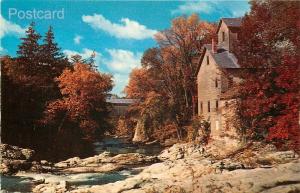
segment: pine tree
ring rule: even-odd
[[[38,43],[38,42],[41,37],[36,31],[34,27],[35,27],[35,23],[33,22],[32,22],[29,27],[26,31],[26,37],[22,38],[21,37],[22,42],[20,46],[19,44],[19,49],[17,52],[17,53],[20,59],[21,58],[26,59],[30,61],[35,61],[38,57],[40,51],[40,47]]]
[[[70,60],[72,60],[70,61],[74,64],[79,63],[85,63],[85,61],[82,57],[81,55],[77,54],[73,55],[72,55]]]
[[[92,68],[90,69],[94,69],[95,70],[97,66],[96,65],[96,59],[95,61],[96,56],[96,52],[94,50],[93,52],[89,58],[87,60],[86,58],[86,63]]]
[[[44,44],[41,46],[43,54],[45,54],[45,57],[47,57],[47,59],[53,59],[51,60],[57,59],[59,60],[64,58],[64,55],[60,52],[60,48],[58,47],[57,43],[54,42],[54,36],[53,29],[50,25],[49,28],[43,40]]]
[[[50,26],[44,37],[43,42],[41,46],[40,54],[41,60],[43,64],[45,72],[49,74],[50,78],[54,78],[60,75],[65,68],[69,66],[69,64],[66,58],[59,47],[58,46],[56,42],[55,44],[54,37],[53,28]]]

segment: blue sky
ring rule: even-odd
[[[1,0],[0,35],[1,42],[0,51],[1,55],[7,54],[15,57],[17,48],[20,42],[19,38],[23,36],[27,26],[33,21],[35,21],[37,30],[40,34],[44,35],[50,24],[54,29],[55,39],[64,53],[68,56],[76,54],[80,54],[84,57],[88,57],[95,51],[97,65],[100,71],[110,73],[114,75],[115,86],[112,92],[122,96],[122,91],[128,82],[128,75],[133,68],[140,66],[140,59],[145,50],[156,45],[153,36],[156,32],[170,27],[170,23],[173,18],[183,15],[189,15],[193,13],[197,13],[203,21],[216,22],[222,17],[239,17],[244,15],[250,8],[247,1],[149,1],[96,1],[70,0],[66,1],[44,0]],[[59,18],[53,11],[63,11],[64,15]],[[40,18],[34,18],[33,11],[40,11]],[[26,11],[31,11],[31,18],[23,16]],[[45,18],[46,11],[52,14],[50,19]]]

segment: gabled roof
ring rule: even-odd
[[[219,22],[218,28],[217,29],[217,33],[218,33],[222,22],[223,22],[229,27],[227,28],[235,29],[240,27],[242,23],[242,18],[221,18]]]
[[[241,67],[237,64],[237,60],[233,54],[226,50],[222,50],[221,52],[213,53],[212,54],[212,55],[214,59],[217,64],[218,65],[222,68],[239,68]]]
[[[206,52],[208,50],[215,61],[217,65],[221,68],[226,69],[231,69],[240,68],[240,66],[238,65],[236,57],[233,54],[226,50],[222,49],[217,49],[217,51],[216,53],[212,53],[212,48],[211,44],[205,44],[204,47],[203,53],[199,61],[199,64],[196,73],[197,75],[199,71],[204,57]]]

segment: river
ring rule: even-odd
[[[103,173],[92,173],[70,174],[50,174],[20,173],[16,176],[5,176],[1,175],[1,185],[0,192],[6,193],[15,192],[30,192],[34,186],[34,179],[42,178],[55,181],[68,181],[71,186],[81,187],[95,185],[100,185],[117,181],[125,179],[138,173],[141,170],[138,168],[133,168],[129,170],[124,170],[107,174]],[[100,142],[94,143],[95,156],[96,155],[106,151],[110,152],[115,155],[127,153],[139,153],[147,155],[157,155],[162,150],[161,146],[157,144],[149,145],[141,145],[133,144],[128,142],[122,138],[106,137]]]

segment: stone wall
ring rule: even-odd
[[[198,97],[198,111],[199,115],[202,115],[204,119],[209,120],[211,124],[211,135],[213,136],[219,134],[221,126],[221,116],[220,112],[216,107],[216,101],[218,101],[218,105],[220,109],[221,81],[220,83],[221,77],[221,72],[212,57],[208,49],[205,54],[197,77]],[[210,103],[210,112],[208,112],[208,100]],[[209,58],[209,64],[207,64],[207,55]],[[216,80],[218,84],[216,88]],[[202,109],[200,108],[202,103]]]
[[[235,43],[237,39],[237,35],[236,31],[232,30],[229,29],[226,24],[222,21],[220,28],[217,35],[218,35],[218,46],[221,48],[223,48],[231,52],[234,45],[234,41]],[[223,31],[224,33],[224,37],[225,39],[223,41]]]
[[[230,41],[229,35],[230,33],[228,28],[224,22],[222,21],[221,25],[218,32],[218,43],[219,47],[221,47],[227,50],[229,50],[229,39]],[[224,34],[224,38],[225,38],[223,42],[223,32]]]

